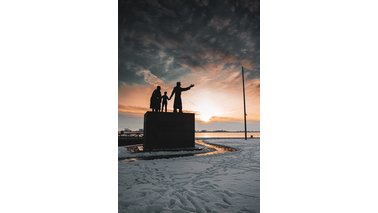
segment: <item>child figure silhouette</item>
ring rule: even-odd
[[[165,91],[163,96],[161,97],[162,101],[162,105],[161,112],[163,112],[163,109],[166,113],[167,111],[167,103],[169,99],[167,95],[167,92]]]

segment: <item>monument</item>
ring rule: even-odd
[[[181,93],[190,90],[194,85],[193,83],[188,87],[181,87],[181,82],[177,82],[169,98],[168,99],[167,92],[164,92],[164,96],[161,96],[161,87],[157,86],[153,92],[150,99],[150,107],[153,112],[146,112],[144,116],[144,151],[160,150],[195,149],[195,121],[194,123],[195,117],[194,113],[183,113],[182,108],[182,104]],[[173,107],[174,108],[173,113],[167,113],[167,101],[171,99],[175,95]],[[163,112],[163,108],[165,108],[165,112]],[[163,101],[161,106],[162,99]]]
[[[194,113],[174,113],[166,112],[162,113],[156,112],[146,112],[144,116],[144,151],[161,150],[189,149],[195,147],[195,117]]]

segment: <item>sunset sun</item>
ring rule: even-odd
[[[210,120],[213,116],[209,111],[200,111],[199,118],[200,120],[205,122],[209,122]]]
[[[198,109],[199,115],[199,119],[204,122],[208,122],[215,116],[216,116],[219,110],[214,103],[207,101],[203,101],[203,105],[202,103],[201,108]]]

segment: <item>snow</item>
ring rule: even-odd
[[[118,178],[119,196],[119,212],[260,212],[259,202],[260,200],[260,180],[259,139],[250,139],[246,141],[239,139],[208,139],[204,142],[232,147],[237,149],[237,151],[220,154],[200,156],[195,156],[149,160],[139,160],[132,162],[127,162],[119,161],[119,174]],[[125,155],[124,151],[120,152]]]

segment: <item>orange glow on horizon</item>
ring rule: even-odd
[[[195,87],[188,91],[182,93],[183,107],[183,112],[191,112],[196,114],[196,120],[206,123],[219,122],[239,122],[243,121],[243,112],[242,97],[240,85],[237,85],[223,89],[216,85],[214,86],[206,84],[205,85],[197,84]],[[120,114],[130,115],[142,118],[146,111],[150,111],[149,106],[150,97],[155,87],[150,85],[122,85],[119,90],[119,103],[118,110]],[[247,91],[247,121],[260,121],[259,110],[259,94],[255,92],[251,85],[247,86],[246,93]],[[168,103],[168,112],[172,112],[173,108],[173,97]],[[168,85],[162,88],[162,92],[167,91],[170,96],[171,90]]]

